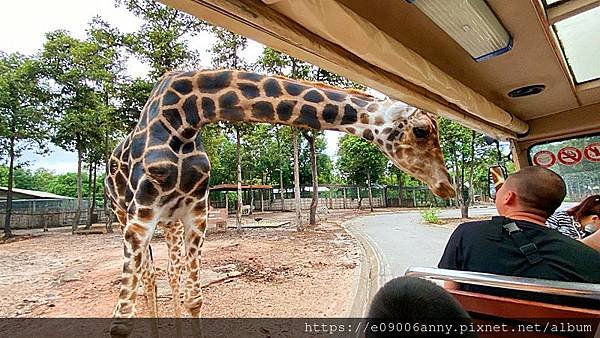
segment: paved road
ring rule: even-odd
[[[445,247],[452,230],[440,227],[423,224],[421,214],[415,210],[408,212],[380,213],[362,217],[352,220],[350,226],[352,230],[361,233],[373,248],[380,262],[379,273],[379,285],[383,285],[387,281],[395,277],[404,275],[407,268],[412,266],[431,267],[436,267]],[[486,216],[496,215],[495,208],[476,208],[471,210],[471,215]],[[441,217],[459,217],[460,210],[446,210],[441,213]]]

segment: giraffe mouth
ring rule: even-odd
[[[456,193],[454,187],[447,181],[441,181],[443,182],[439,182],[433,187],[430,186],[431,191],[436,195],[440,197],[445,199],[455,197]]]

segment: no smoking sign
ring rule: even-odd
[[[556,158],[554,154],[552,152],[548,151],[539,151],[534,155],[533,159],[533,163],[537,166],[548,168],[555,164],[556,162]]]
[[[573,147],[566,147],[559,150],[559,151],[557,155],[558,160],[561,164],[565,165],[570,166],[578,164],[582,160],[583,156],[582,152],[577,148]]]
[[[595,142],[597,143],[592,143],[585,147],[583,154],[588,161],[595,162],[600,162],[600,142]]]

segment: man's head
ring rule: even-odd
[[[551,170],[537,166],[522,168],[520,171],[509,176],[507,180],[497,192],[495,203],[499,214],[504,216],[508,215],[512,212],[525,212],[546,218],[553,214],[556,209],[560,206],[566,194],[566,187],[562,178]]]
[[[429,281],[414,277],[403,276],[393,279],[386,283],[375,295],[370,305],[368,314],[369,322],[377,327],[392,322],[398,322],[428,325],[452,324],[457,327],[462,325],[469,326],[472,322],[469,315],[455,298],[443,288]],[[382,336],[407,337],[417,336],[422,337],[438,337],[444,335],[440,332],[433,331],[416,333],[409,330],[391,332],[366,330],[365,338]],[[475,337],[474,333],[460,333],[460,338]],[[452,337],[459,336],[459,332],[448,332],[445,336]]]

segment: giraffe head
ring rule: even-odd
[[[380,127],[375,126],[375,134],[372,130],[363,132],[363,138],[367,133],[372,141],[376,143],[392,162],[396,166],[416,178],[426,183],[433,193],[443,198],[449,198],[455,196],[455,190],[450,182],[439,141],[438,129],[436,119],[432,114],[396,101],[385,100],[378,108],[381,123]]]

